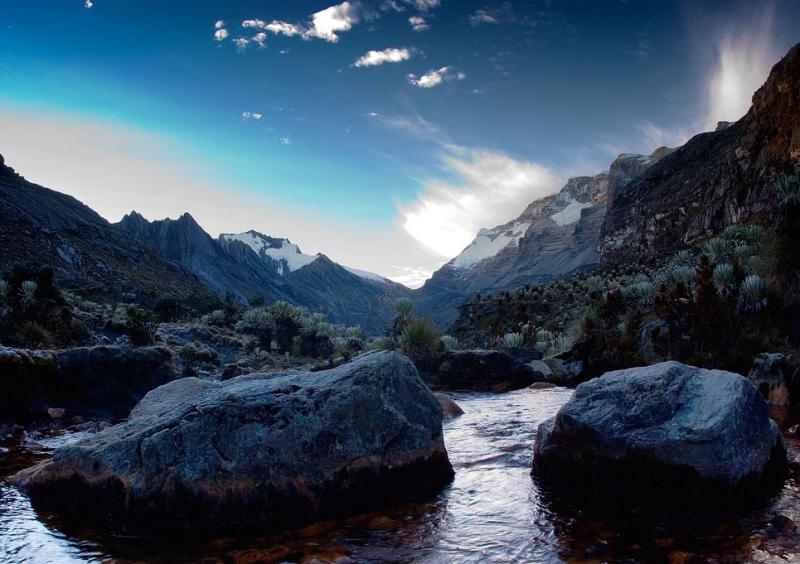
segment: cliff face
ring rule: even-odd
[[[194,275],[180,266],[162,257],[129,235],[116,230],[105,220],[92,210],[74,198],[29,182],[8,167],[0,156],[0,273],[19,263],[29,263],[52,266],[60,284],[98,297],[117,298],[124,292],[138,293],[145,301],[167,295],[184,295],[192,291],[207,291]]]
[[[532,202],[515,220],[494,228],[481,230],[474,241],[458,256],[440,269],[417,293],[418,309],[445,326],[455,320],[458,306],[477,293],[498,291],[531,283],[542,283],[595,264],[600,260],[597,245],[609,198],[669,153],[671,149],[661,148],[649,156],[626,154],[620,155],[611,165],[608,171],[596,175],[571,178],[559,192]]]
[[[800,45],[797,45],[773,68],[766,83],[754,94],[752,108],[743,118],[729,126],[697,136],[650,168],[637,179],[613,193],[596,248],[604,258],[614,259],[641,252],[667,253],[696,239],[716,232],[728,225],[764,216],[774,210],[777,204],[771,186],[776,177],[792,171],[800,160]]]

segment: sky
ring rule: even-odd
[[[675,146],[725,120],[739,119],[773,64],[800,38],[800,2],[535,0],[259,0],[0,0],[0,155],[27,179],[75,196],[112,222],[133,209],[154,220],[190,212],[212,236],[252,229],[297,243],[305,253],[322,252],[346,266],[376,272],[414,288],[468,245],[479,229],[511,221],[533,200],[558,190],[568,176],[596,174],[622,152],[648,153],[662,145]]]

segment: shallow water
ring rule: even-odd
[[[535,426],[555,413],[571,395],[571,389],[518,390],[504,395],[460,394],[454,397],[466,414],[445,424],[445,440],[456,474],[454,482],[435,498],[423,503],[410,503],[348,519],[317,523],[305,528],[278,534],[260,534],[254,531],[213,539],[153,539],[104,537],[87,530],[65,534],[55,516],[35,513],[24,496],[0,481],[0,562],[142,561],[155,562],[291,562],[353,560],[361,562],[500,562],[611,561],[684,562],[712,559],[723,562],[800,560],[800,540],[796,533],[775,531],[767,522],[778,512],[800,523],[798,476],[791,477],[779,496],[762,509],[744,517],[731,517],[718,523],[666,523],[642,513],[621,508],[573,507],[540,490],[529,474]],[[4,445],[11,450],[0,455],[0,478],[47,456],[48,450],[86,435],[82,433],[68,433],[52,438],[40,438],[26,446]],[[800,420],[797,413],[775,412],[783,429]]]

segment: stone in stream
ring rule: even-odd
[[[539,426],[534,453],[533,473],[547,482],[591,487],[599,496],[650,498],[669,502],[740,501],[758,498],[782,482],[786,467],[786,453],[778,427],[768,416],[766,403],[756,388],[742,376],[726,371],[701,369],[675,362],[665,362],[654,365],[611,372],[578,386],[574,395],[554,417]]]
[[[450,420],[464,414],[463,410],[452,398],[445,394],[441,393],[433,393],[441,407],[443,418],[445,421]]]
[[[17,474],[13,481],[29,494],[36,508],[55,510],[71,522],[81,522],[129,531],[161,531],[194,527],[255,525],[282,527],[360,511],[386,503],[436,491],[451,481],[453,473],[443,441],[441,408],[408,359],[390,351],[363,354],[347,365],[320,372],[244,375],[221,383],[185,377],[151,391],[133,411],[130,420],[56,451],[52,460]]]
[[[524,388],[536,381],[544,380],[545,376],[530,363],[541,360],[542,353],[534,349],[521,349],[505,348],[496,350],[474,350],[450,351],[440,355],[434,364],[435,369],[424,371],[423,375],[432,386],[440,389],[459,390],[488,391],[498,393]]]

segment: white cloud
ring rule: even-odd
[[[281,21],[275,20],[265,26],[266,30],[277,35],[284,35],[289,37],[302,34],[304,30],[303,30],[302,26]]]
[[[554,192],[563,184],[562,180],[545,167],[533,162],[516,160],[505,154],[497,152],[450,147],[450,153],[443,157],[443,164],[447,171],[459,179],[458,183],[436,179],[427,181],[422,192],[412,203],[399,206],[399,221],[405,231],[419,243],[441,257],[451,258],[457,255],[472,241],[479,229],[502,224],[519,215],[531,201]]]
[[[263,114],[255,112],[244,111],[243,113],[242,111],[242,119],[247,120],[260,120],[263,118]]]
[[[229,35],[229,33],[226,29],[222,28],[218,29],[214,32],[214,39],[217,41],[222,41],[226,39]]]
[[[408,21],[410,26],[412,27],[413,31],[420,32],[427,30],[429,27],[424,17],[418,15],[409,17]]]
[[[431,70],[419,77],[414,74],[409,74],[407,77],[410,84],[422,88],[431,88],[439,85],[446,81],[458,80],[462,80],[467,76],[462,72],[456,72],[450,67],[446,66],[438,69]]]
[[[286,137],[281,137],[279,140],[281,145],[292,145],[291,139],[290,138],[285,136]]]
[[[406,4],[408,4],[419,10],[424,11],[437,7],[441,4],[441,0],[404,0]]]
[[[495,24],[499,22],[498,16],[485,9],[479,9],[473,14],[469,18],[470,24],[475,26],[482,24]]]
[[[84,5],[84,7],[88,9],[92,8],[94,4],[93,3],[91,0],[85,0]]]
[[[260,32],[258,33],[252,37],[252,41],[259,45],[260,48],[264,48],[266,39],[267,36],[265,32]]]
[[[764,4],[759,13],[752,13],[735,25],[730,25],[720,33],[717,42],[716,67],[711,75],[708,85],[708,116],[706,127],[711,130],[718,121],[732,121],[741,118],[749,108],[752,95],[765,81],[773,64],[780,58],[773,43],[774,39],[773,27],[774,13],[772,4]]]
[[[214,25],[215,29],[220,29],[224,28],[225,24],[226,23],[222,20],[217,20]]]
[[[344,31],[348,31],[359,20],[355,4],[347,1],[341,3],[312,14],[308,29],[303,34],[304,38],[316,37],[331,42],[337,42],[339,38],[337,34]]]
[[[250,42],[251,41],[247,39],[242,37],[237,37],[232,40],[232,42],[236,45],[237,51],[244,51],[247,47]]]
[[[371,50],[360,57],[355,61],[354,66],[359,67],[365,67],[381,65],[385,63],[397,63],[411,59],[411,52],[405,48],[388,48],[381,51]]]
[[[248,28],[265,29],[266,25],[267,25],[265,21],[260,19],[249,19],[242,21],[241,26],[244,28]]]

